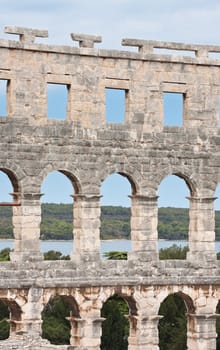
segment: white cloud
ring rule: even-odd
[[[103,39],[103,44],[96,46],[111,48],[119,48],[121,39],[127,37],[173,41],[195,42],[215,44],[220,43],[219,34],[220,5],[218,0],[192,0],[188,1],[166,0],[98,0],[39,0],[35,1],[25,0],[21,1],[13,0],[0,0],[1,9],[0,26],[0,36],[5,37],[3,30],[5,25],[9,24],[49,30],[49,39],[44,39],[44,43],[76,45],[71,42],[70,35],[71,32],[89,33],[102,35]]]

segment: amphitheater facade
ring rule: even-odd
[[[14,248],[9,261],[0,263],[0,297],[10,308],[10,335],[8,339],[0,342],[0,350],[25,349],[29,350],[48,349],[100,350],[102,323],[101,310],[105,301],[114,294],[121,296],[128,304],[130,329],[128,350],[159,350],[158,327],[160,305],[168,295],[176,293],[184,300],[187,310],[187,345],[189,350],[216,350],[216,307],[220,298],[220,262],[216,260],[214,203],[216,187],[220,181],[220,143],[219,120],[220,72],[220,46],[197,45],[130,39],[122,39],[123,50],[106,50],[98,48],[102,37],[90,35],[72,34],[73,46],[54,46],[39,42],[38,37],[48,37],[47,31],[17,27],[6,27],[4,31],[10,35],[9,39],[0,39],[0,81],[4,81],[6,87],[7,111],[0,119],[0,170],[7,174],[13,186],[13,214]],[[41,186],[46,176],[54,170],[60,171],[71,181],[73,189],[74,235],[74,248],[70,261],[44,261],[40,250]],[[114,172],[128,178],[131,185],[131,235],[132,249],[126,261],[103,260],[100,256],[100,188],[103,181]],[[174,174],[184,180],[189,188],[189,223],[188,238],[189,250],[186,260],[159,260],[157,224],[158,220],[158,188],[164,177]],[[72,311],[69,319],[71,326],[70,345],[56,347],[41,337],[42,311],[51,298],[57,295],[63,296],[69,302]],[[47,115],[47,84],[64,85],[68,96],[65,120],[50,119]],[[106,89],[124,91],[125,117],[124,122],[112,123],[106,120]],[[182,95],[183,113],[181,125],[172,125],[166,125],[163,113],[163,98],[166,93]]]

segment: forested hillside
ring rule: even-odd
[[[72,223],[73,219],[72,206],[71,204],[56,204],[44,203],[42,207],[41,239],[52,239],[57,240],[72,239]],[[117,207],[111,206],[102,206],[101,223],[101,239],[130,239],[130,208]],[[159,238],[174,240],[187,239],[188,233],[188,209],[178,208],[159,208],[159,222],[158,226]],[[12,238],[12,207],[0,207],[0,238]],[[216,211],[216,239],[220,241],[220,211]]]

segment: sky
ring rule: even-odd
[[[121,39],[126,38],[132,38],[150,40],[171,41],[191,43],[220,45],[220,0],[190,0],[186,1],[172,0],[69,0],[0,0],[0,38],[16,39],[17,38],[3,32],[6,25],[11,25],[41,29],[47,29],[50,37],[37,40],[46,44],[78,46],[70,37],[70,33],[78,33],[102,35],[102,43],[95,46],[102,48],[128,50],[128,48],[121,46]],[[183,180],[172,177],[164,180],[159,189],[159,206],[172,206],[183,207],[188,206],[188,201],[183,199],[190,194]],[[131,193],[130,185],[126,179],[114,175],[111,182],[108,177],[102,188],[102,205],[118,205],[129,206],[129,200],[127,196]],[[54,175],[49,175],[43,185],[42,192],[44,192],[43,201],[71,202],[72,187],[68,179],[63,180],[62,175],[58,173]],[[8,200],[5,193],[7,180],[0,172],[0,200]],[[165,108],[169,114],[175,106],[170,100]],[[4,114],[4,104],[0,95],[0,114]],[[117,198],[112,197],[113,193],[112,188],[116,188]],[[216,208],[220,209],[220,202]]]

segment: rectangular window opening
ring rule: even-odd
[[[106,109],[106,121],[109,123],[124,123],[125,121],[126,104],[126,100],[127,90],[123,89],[107,88],[105,89]]]
[[[218,99],[218,126],[220,129],[220,96]]]
[[[183,124],[183,111],[184,95],[183,93],[165,92],[163,94],[163,101],[164,121],[164,125],[167,126],[182,126]]]
[[[69,85],[64,84],[48,83],[47,86],[47,115],[49,119],[56,119],[65,120],[67,119],[68,105]]]
[[[1,117],[5,117],[7,114],[7,91],[9,83],[9,81],[7,80],[0,79],[0,115]]]

